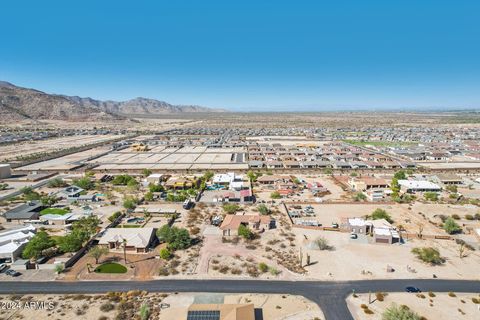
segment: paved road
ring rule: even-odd
[[[48,182],[56,178],[63,177],[63,175],[56,175],[35,184],[29,185],[25,185],[31,187],[32,189],[36,189],[48,184]],[[18,190],[3,196],[0,196],[0,201],[3,201],[8,199],[14,197],[18,196],[22,194],[22,190],[20,189]]]
[[[471,292],[480,293],[480,281],[427,279],[423,280],[378,280],[339,282],[302,281],[273,281],[251,280],[166,280],[144,281],[90,281],[68,282],[57,281],[47,282],[36,282],[8,281],[0,283],[0,294],[14,294],[55,293],[61,294],[74,293],[102,293],[110,291],[145,290],[152,292],[194,292],[249,293],[280,293],[301,295],[317,303],[322,310],[327,320],[346,320],[353,319],[346,305],[345,298],[354,290],[359,293],[375,292],[379,291],[388,292],[395,292],[404,291],[405,286],[412,285],[417,286],[424,291],[445,292],[451,291],[456,292]]]

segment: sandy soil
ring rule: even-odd
[[[382,320],[381,314],[394,303],[399,306],[406,305],[413,311],[429,320],[475,319],[480,319],[480,304],[473,303],[472,298],[480,298],[479,294],[457,293],[455,297],[451,297],[446,293],[434,293],[435,297],[430,297],[428,293],[423,293],[423,298],[412,293],[389,293],[385,296],[384,301],[376,301],[371,304],[368,303],[368,294],[359,294],[357,298],[350,296],[347,299],[347,303],[352,314],[356,320],[361,320],[365,319],[372,320]],[[371,315],[366,314],[359,305],[366,304],[370,310],[375,313]],[[376,297],[372,294],[372,300]]]
[[[299,246],[303,246],[303,252],[311,257],[312,265],[304,268],[308,270],[308,278],[331,280],[353,280],[383,278],[432,278],[433,273],[440,278],[465,279],[480,279],[478,268],[480,261],[480,255],[478,251],[470,252],[468,256],[462,259],[459,258],[458,247],[452,240],[412,240],[402,245],[375,244],[364,241],[360,238],[355,240],[350,239],[349,234],[336,232],[301,229],[293,228]],[[411,252],[412,248],[430,246],[439,249],[441,255],[446,258],[446,262],[439,266],[430,266],[418,260]],[[313,250],[308,248],[307,243],[320,236],[325,237],[334,249],[330,251]],[[387,272],[387,266],[393,267],[396,272]],[[407,265],[416,271],[416,274],[407,270]]]

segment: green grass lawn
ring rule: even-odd
[[[40,215],[52,214],[59,215],[64,215],[70,212],[69,210],[58,208],[47,208],[41,211],[40,210]]]
[[[115,227],[118,228],[141,228],[142,226],[143,225],[135,224],[136,225],[132,224],[122,224],[124,225],[119,225]]]
[[[127,268],[125,266],[118,263],[114,263],[112,262],[110,263],[105,263],[97,267],[94,271],[97,273],[125,273],[127,272]]]

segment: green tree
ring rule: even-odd
[[[95,188],[95,183],[88,177],[82,177],[84,178],[76,179],[73,181],[73,185],[74,185],[85,190],[91,190]]]
[[[107,248],[103,246],[98,246],[98,245],[91,248],[88,253],[89,256],[95,259],[95,263],[98,264],[101,257],[108,254],[109,252],[108,248]]]
[[[142,173],[144,177],[147,177],[151,175],[152,173],[153,172],[149,169],[145,168],[146,169],[143,169]]]
[[[24,196],[25,200],[29,201],[38,200],[41,198],[40,194],[34,191],[32,187],[26,186],[28,187],[24,187],[20,190]]]
[[[393,223],[393,220],[390,215],[387,211],[383,209],[377,208],[378,209],[374,210],[370,216],[371,219],[375,220],[384,219],[390,223]]]
[[[277,191],[275,191],[270,194],[270,198],[275,199],[280,199],[281,197],[280,193]]]
[[[169,225],[165,225],[157,230],[157,235],[160,240],[166,242],[169,248],[173,250],[178,250],[185,249],[191,245],[191,239],[188,230],[183,228],[171,227]]]
[[[240,210],[240,206],[236,204],[228,203],[227,203],[223,205],[223,209],[226,213],[230,214],[234,214],[236,212]]]
[[[213,178],[214,174],[212,171],[209,170],[205,172],[202,179],[203,181],[207,182],[211,180]]]
[[[144,197],[145,201],[152,201],[154,200],[154,196],[152,192],[150,192],[150,191],[146,193]]]
[[[134,180],[136,181],[135,178],[127,174],[122,174],[124,175],[118,175],[112,180],[112,184],[115,185],[128,185],[128,183]]]
[[[65,253],[70,252],[75,252],[79,250],[82,246],[83,241],[82,240],[80,234],[73,232],[71,233],[59,238],[57,245],[60,250]]]
[[[258,178],[258,176],[254,171],[250,170],[247,172],[247,176],[251,182],[255,182]]]
[[[62,178],[58,177],[53,179],[48,182],[48,187],[51,188],[59,188],[66,187],[68,185]]]
[[[356,193],[353,199],[355,199],[353,200],[357,202],[359,201],[363,201],[367,199],[366,195],[362,192],[357,192],[359,193]]]
[[[436,202],[434,201],[438,201],[438,193],[434,192],[425,192],[424,194],[424,198],[429,201]]]
[[[75,233],[78,238],[81,239],[82,243],[88,240],[95,234],[96,234],[98,226],[100,222],[97,216],[91,216],[89,217],[83,217],[77,221],[73,223],[72,228],[72,233]]]
[[[452,217],[448,217],[445,221],[443,225],[443,229],[449,234],[452,234],[460,232],[462,229],[455,221]]]
[[[407,177],[405,171],[402,170],[398,170],[394,175],[391,182],[392,198],[395,198],[399,196],[400,188],[400,184],[399,186],[398,180],[405,180]]]
[[[155,184],[151,183],[150,185],[149,183],[149,191],[153,193],[154,192],[162,192],[164,191],[164,187],[163,186],[159,184]]]
[[[47,249],[55,246],[55,241],[44,231],[38,231],[27,244],[24,249],[21,256],[25,259],[33,259],[31,258],[37,259],[41,256],[43,251]]]
[[[139,182],[137,180],[133,179],[133,180],[128,181],[127,186],[128,188],[133,190],[137,190],[139,186]]]
[[[440,254],[440,253],[437,249],[430,247],[419,247],[412,249],[412,253],[419,259],[424,262],[427,263],[434,265],[442,264],[445,260]]]
[[[56,196],[52,195],[45,195],[40,198],[42,205],[50,207],[51,206],[55,204],[58,200],[58,198]]]
[[[7,189],[9,185],[6,183],[0,183],[0,191],[6,190]]]
[[[139,203],[138,199],[131,197],[126,197],[123,202],[123,206],[125,209],[129,209],[131,210],[135,209],[138,203]]]
[[[171,258],[172,254],[168,248],[162,248],[160,251],[160,257],[164,260],[169,260]]]
[[[122,215],[123,214],[119,211],[118,211],[114,213],[107,219],[111,222],[115,221],[116,219]]]
[[[254,234],[248,227],[242,224],[241,223],[238,229],[238,235],[242,237],[247,240],[249,240],[253,239],[255,235]]]

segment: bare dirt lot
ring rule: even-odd
[[[350,239],[349,233],[292,228],[297,240],[298,246],[302,246],[304,254],[310,255],[312,265],[304,267],[308,272],[308,277],[313,279],[336,280],[352,280],[386,278],[432,278],[433,274],[441,278],[466,279],[480,279],[480,275],[477,270],[480,263],[480,256],[477,250],[462,259],[459,258],[458,245],[452,240],[411,240],[403,244],[390,245],[369,243],[361,237],[357,239]],[[410,251],[416,247],[432,247],[437,248],[446,261],[443,265],[432,266],[419,261]],[[329,250],[318,250],[310,249],[308,243],[319,237],[324,237],[333,248]],[[387,266],[391,266],[396,271],[387,273]]]
[[[480,299],[479,293],[457,293],[453,294],[443,293],[424,293],[420,294],[408,293],[387,293],[384,298],[384,301],[376,301],[370,304],[368,294],[359,294],[357,298],[349,296],[347,302],[349,308],[355,320],[381,320],[383,312],[393,304],[399,306],[404,305],[426,319],[444,320],[459,319],[480,319],[480,309],[476,299]],[[365,304],[374,314],[367,314],[360,305]],[[372,293],[372,300],[376,298]]]

